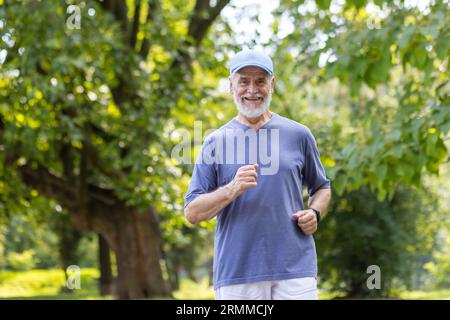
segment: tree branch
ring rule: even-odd
[[[108,170],[107,167],[108,167],[100,157],[96,148],[92,143],[90,139],[84,139],[83,144],[84,152],[86,152],[89,162],[103,174],[108,177],[114,179],[124,179],[125,173],[120,170]],[[68,154],[73,153],[74,149],[71,145],[61,141],[62,145],[64,146],[60,152],[60,157],[63,163],[63,168],[67,167],[64,175],[67,180],[70,176],[70,172],[71,170],[73,174],[73,165],[70,170],[69,163]],[[89,122],[88,121],[82,129],[84,132],[87,128],[90,134],[94,134],[101,138],[105,141],[108,142],[112,141],[116,139],[116,137],[106,132],[101,128]],[[78,114],[78,110],[74,108],[66,108],[62,110],[62,114],[72,119],[76,118]],[[76,123],[75,126],[81,129]]]
[[[154,21],[153,20],[156,15],[157,10],[159,5],[159,1],[157,0],[149,0],[148,3],[148,11],[146,19],[146,26],[150,21]],[[145,60],[147,56],[150,48],[150,44],[149,37],[147,36],[143,39],[139,55]]]
[[[86,205],[85,210],[81,209],[77,193],[77,189],[72,181],[69,181],[41,165],[34,163],[28,163],[17,167],[16,162],[19,157],[14,151],[7,150],[5,153],[5,165],[9,168],[14,168],[23,183],[29,187],[38,190],[40,194],[48,198],[54,199],[70,213],[71,219],[75,226],[81,230],[92,231],[96,231],[104,229],[111,229],[113,234],[114,228],[109,224],[110,219],[104,215],[109,213],[118,205],[123,205],[123,203],[116,195],[113,190],[86,183]],[[0,135],[3,134],[4,126],[0,126]],[[0,113],[0,124],[5,123]],[[67,170],[70,170],[70,163]]]
[[[191,46],[199,47],[209,28],[220,13],[223,8],[228,4],[230,0],[219,0],[215,6],[211,7],[208,0],[197,0],[189,24],[188,35],[188,39],[181,44],[175,55],[168,72],[171,75],[167,78],[183,79],[186,75],[186,72],[191,72],[191,68],[192,58],[189,49]],[[170,93],[170,99],[176,101],[180,97],[179,86],[180,82],[169,81],[167,83],[167,87],[162,86],[160,89],[160,96],[164,96]],[[166,118],[170,113],[170,109],[166,108],[156,108],[155,117],[162,119]]]
[[[190,21],[189,26],[188,36],[192,37],[195,46],[198,47],[205,36],[207,32],[210,27],[222,10],[231,0],[218,0],[216,5],[213,7],[210,6],[210,0],[197,0],[194,10],[193,14]]]
[[[79,206],[77,194],[77,189],[55,173],[50,172],[49,170],[41,165],[33,165],[28,163],[17,167],[18,172],[23,182],[28,186],[37,190],[44,196],[55,199],[62,205],[70,210],[77,212],[79,211]],[[119,202],[118,198],[115,195],[113,190],[99,187],[91,184],[87,184],[88,192],[90,199],[97,200],[108,206],[113,206]]]
[[[0,136],[4,130],[5,126],[3,119],[0,113]]]
[[[115,10],[114,11],[114,15],[116,18],[121,24],[125,39],[124,38],[126,44],[128,39],[128,36],[129,22],[127,16],[127,6],[125,0],[116,0]]]
[[[29,187],[33,188],[39,191],[39,193],[49,198],[52,198],[56,200],[62,205],[72,211],[77,211],[77,198],[73,188],[67,185],[64,179],[49,171],[44,167],[40,165],[34,166],[28,163],[22,166],[18,166],[17,169],[22,181]]]
[[[172,70],[183,65],[189,66],[191,62],[191,58],[188,51],[188,47],[194,45],[195,47],[199,47],[209,28],[220,13],[223,8],[228,4],[230,0],[219,0],[215,6],[211,8],[209,0],[197,0],[189,23],[188,36],[188,40],[179,48],[170,68]]]
[[[88,193],[88,179],[90,163],[89,158],[89,154],[87,146],[90,142],[90,133],[89,126],[86,122],[83,127],[83,142],[80,157],[80,169],[78,177],[78,202],[80,209],[83,213],[87,213],[89,196]]]
[[[63,168],[63,174],[65,179],[70,182],[73,183],[75,182],[74,171],[74,158],[73,147],[66,141],[65,140],[66,135],[64,132],[63,137],[63,139],[61,139],[61,146],[59,152],[59,156],[61,160]]]
[[[139,21],[141,9],[141,0],[134,0],[136,1],[134,11],[134,15],[132,25],[132,29],[130,35],[130,45],[132,49],[135,49],[137,37],[137,34],[139,30]]]
[[[128,31],[129,27],[129,22],[127,16],[127,6],[125,0],[104,0],[99,2],[102,8],[112,13],[116,20],[120,23],[123,33],[125,43],[129,45],[129,35]]]
[[[100,0],[99,2],[102,7],[107,11],[113,12],[114,11],[115,1],[116,0]]]

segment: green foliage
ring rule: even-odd
[[[411,286],[416,278],[415,271],[421,269],[423,261],[427,259],[436,246],[436,233],[443,226],[439,223],[442,214],[437,209],[437,200],[430,195],[423,192],[410,188],[401,187],[396,190],[392,200],[379,201],[377,195],[366,188],[354,191],[336,199],[330,209],[330,215],[325,218],[316,236],[321,274],[321,280],[329,283],[334,290],[342,291],[347,295],[353,297],[377,297],[389,296],[394,288],[407,288]],[[381,290],[369,290],[366,285],[367,278],[371,275],[365,272],[370,265],[376,265],[380,267],[381,273]]]
[[[11,263],[12,260],[16,260],[27,257],[32,253],[32,258],[28,270],[34,267],[42,269],[62,267],[62,257],[72,257],[68,264],[74,264],[84,267],[92,267],[97,265],[97,238],[90,234],[79,235],[80,238],[73,243],[73,252],[61,252],[68,247],[63,248],[62,246],[68,239],[73,232],[73,228],[69,224],[67,213],[55,211],[51,207],[47,207],[47,213],[54,213],[45,215],[38,211],[39,206],[32,201],[28,214],[14,215],[8,220],[8,223],[0,228],[0,238],[1,242],[0,257],[0,262],[2,261],[1,257],[6,255],[2,268],[17,270],[24,270],[16,268],[16,263]]]
[[[450,16],[449,4],[438,0],[423,11],[402,2],[380,1],[371,2],[371,8],[366,5],[369,1],[347,1],[344,6],[328,10],[328,2],[316,1],[317,6],[327,11],[318,16],[315,10],[310,11],[304,1],[282,2],[279,15],[290,16],[294,25],[298,24],[302,26],[286,36],[278,47],[279,54],[298,64],[294,68],[310,81],[322,82],[325,90],[330,79],[337,78],[349,94],[347,101],[337,107],[341,110],[349,109],[350,124],[354,129],[351,136],[346,134],[342,135],[346,141],[341,148],[334,148],[331,160],[335,164],[329,173],[334,182],[334,189],[340,196],[346,191],[356,190],[365,185],[376,191],[380,200],[393,195],[396,186],[400,183],[419,186],[424,172],[439,174],[439,165],[445,161],[448,152],[444,142],[450,128],[450,108],[448,60],[449,54],[450,30],[447,22]]]
[[[13,252],[8,253],[6,257],[6,263],[8,268],[12,270],[19,271],[23,271],[30,270],[34,268],[36,264],[35,258],[35,254],[33,250],[26,250],[24,251],[19,253]]]
[[[59,252],[63,261],[76,260],[78,265],[93,265],[96,259],[96,241],[85,237],[79,239],[69,225],[67,213],[62,203],[51,202],[38,207],[33,203],[27,206],[31,199],[43,197],[37,191],[25,189],[17,173],[25,164],[40,165],[53,174],[67,180],[70,188],[77,188],[84,182],[110,190],[128,205],[142,210],[154,205],[160,216],[164,242],[162,247],[170,272],[177,272],[181,268],[190,272],[200,264],[208,260],[211,254],[201,248],[212,235],[212,226],[199,229],[186,226],[182,213],[184,193],[187,187],[191,168],[170,158],[172,148],[178,142],[172,140],[172,134],[176,129],[192,128],[194,120],[200,119],[211,127],[218,127],[219,121],[212,121],[214,115],[222,109],[221,104],[210,97],[216,90],[220,76],[226,75],[225,59],[216,57],[215,51],[220,47],[223,52],[231,46],[226,39],[208,35],[201,45],[191,43],[198,40],[187,36],[187,28],[195,1],[162,1],[152,8],[150,2],[142,1],[142,18],[152,15],[148,22],[141,18],[134,48],[129,46],[121,22],[105,10],[98,1],[75,1],[70,3],[79,6],[81,13],[81,30],[66,28],[67,2],[52,0],[47,2],[19,3],[0,7],[1,36],[12,40],[0,42],[0,49],[7,54],[0,70],[0,148],[2,152],[0,166],[0,217],[6,225],[15,215],[22,216],[33,208],[50,226],[43,234],[34,231],[20,239],[21,246],[35,249],[37,253],[53,247],[51,259],[40,256],[38,267],[55,267],[55,255]],[[79,181],[83,151],[88,153],[88,175],[86,181]],[[64,244],[80,242],[79,250],[69,258]],[[135,2],[127,1],[128,17],[134,16]],[[221,37],[231,32],[225,21],[219,21],[225,32],[216,32]],[[18,251],[19,244],[8,239],[9,251]],[[151,48],[146,56],[140,54],[146,40]],[[58,246],[52,241],[42,243],[43,238],[55,240],[55,234],[59,241]],[[209,114],[200,112],[199,105],[209,108]],[[10,238],[15,231],[23,232],[10,226]]]
[[[75,264],[83,268],[91,268],[98,267],[98,235],[94,233],[84,233],[81,238],[76,249],[77,250],[76,254],[77,254],[78,259]],[[115,265],[112,266],[115,267]]]
[[[4,229],[4,249],[7,261],[9,256],[14,257],[14,253],[20,255],[24,252],[32,252],[32,260],[31,267],[44,268],[54,267],[58,265],[58,241],[56,234],[47,228],[48,225],[37,219],[36,216],[39,212],[39,206],[35,206],[36,210],[30,209],[29,214],[15,215],[10,218],[8,223]],[[14,264],[7,263],[4,267],[15,269]]]
[[[5,252],[4,243],[5,239],[4,230],[3,226],[0,225],[0,270],[4,269],[6,264],[5,257]]]
[[[125,45],[120,24],[95,1],[72,1],[81,7],[81,31],[65,28],[67,2],[53,0],[27,2],[9,1],[12,5],[0,7],[0,39],[0,50],[8,52],[0,69],[0,269],[8,254],[33,250],[37,267],[55,267],[58,235],[64,234],[68,216],[56,202],[46,201],[37,191],[25,188],[16,171],[26,164],[40,165],[59,176],[66,174],[61,158],[68,148],[72,150],[74,174],[78,174],[84,145],[90,145],[95,153],[89,172],[88,182],[111,190],[130,205],[142,208],[154,205],[160,214],[164,240],[162,247],[169,272],[195,271],[207,264],[212,254],[213,223],[202,224],[200,228],[187,225],[182,214],[183,198],[192,168],[170,158],[171,150],[188,131],[192,135],[195,120],[203,120],[203,130],[217,128],[234,116],[236,110],[228,94],[217,89],[227,75],[227,53],[240,47],[225,19],[220,18],[201,45],[182,50],[192,39],[186,37],[188,19],[195,1],[163,1],[151,23],[141,22],[135,51]],[[424,219],[430,213],[411,208],[430,208],[432,203],[423,202],[423,195],[400,186],[422,185],[424,175],[441,173],[439,165],[448,157],[446,141],[450,127],[448,56],[450,48],[448,2],[434,1],[424,13],[403,1],[341,1],[342,7],[333,1],[283,1],[274,16],[273,37],[266,47],[273,52],[277,81],[273,102],[274,111],[308,125],[316,136],[323,161],[338,197],[318,236],[321,267],[329,266],[324,275],[337,288],[358,287],[367,277],[365,269],[369,263],[381,263],[386,295],[391,280],[397,278],[406,283],[415,257],[424,257],[425,248],[431,252],[436,221],[429,225]],[[87,235],[80,240],[79,264],[90,266],[95,264],[96,239]],[[151,41],[151,50],[144,60],[138,53],[146,35]],[[438,279],[448,274],[446,267],[433,269],[428,269]],[[288,35],[284,34],[282,19],[288,19],[294,27]],[[192,61],[191,67],[174,68],[184,57]],[[436,255],[433,265],[446,266],[444,256]],[[129,17],[134,14],[133,1],[127,1]],[[88,15],[88,8],[95,8],[95,16]],[[144,0],[143,18],[149,8]],[[190,150],[194,160],[198,146]],[[8,154],[16,155],[12,164]],[[125,89],[117,92],[122,83]]]
[[[450,288],[450,280],[449,276],[450,272],[450,236],[447,236],[444,242],[442,250],[438,251],[433,254],[433,261],[428,262],[424,267],[430,273],[433,278],[433,284],[434,288]]]
[[[442,185],[447,179],[440,165],[447,160],[448,154],[444,141],[448,139],[449,119],[449,97],[448,48],[445,44],[449,43],[448,25],[443,22],[449,15],[448,3],[436,2],[427,12],[388,1],[347,1],[343,7],[335,6],[327,12],[318,12],[303,1],[282,1],[282,6],[277,10],[276,17],[290,20],[295,27],[288,35],[277,39],[274,57],[277,79],[273,103],[274,110],[308,126],[316,137],[322,161],[332,182],[334,202],[315,237],[318,245],[319,271],[324,287],[329,287],[332,292],[363,296],[377,296],[396,295],[395,288],[422,286],[429,278],[422,266],[432,259],[432,251],[440,257],[446,254],[437,243],[439,232],[448,229],[448,206],[441,208],[439,203],[448,197],[448,189]],[[367,267],[374,263],[381,267],[382,291],[367,291]],[[446,263],[434,263],[435,271],[448,278]],[[364,5],[369,2],[386,11],[386,16],[375,13]],[[436,185],[424,187],[424,180],[439,173]],[[284,32],[274,24],[275,34]]]
[[[331,0],[316,0],[316,3],[319,9],[326,10],[328,9],[331,3]]]

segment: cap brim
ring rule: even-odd
[[[254,67],[258,67],[264,70],[271,75],[273,74],[273,72],[265,66],[260,64],[254,63],[249,63],[251,64],[246,63],[241,65],[240,65],[231,70],[231,74],[234,74],[240,70],[245,67],[254,66]]]

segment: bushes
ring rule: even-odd
[[[440,227],[436,203],[432,195],[411,188],[399,187],[393,198],[379,202],[376,194],[365,188],[344,194],[342,197],[334,199],[329,211],[329,216],[325,217],[315,237],[317,241],[319,265],[319,276],[334,291],[343,291],[348,297],[385,297],[393,294],[392,289],[403,289],[410,288],[418,278],[417,271],[423,270],[423,263],[430,259],[430,255],[436,247],[436,234]],[[380,267],[381,273],[381,290],[369,290],[366,285],[369,275],[366,269],[371,265],[376,265]]]
[[[433,261],[427,263],[424,267],[430,274],[433,278],[432,280],[432,284],[434,288],[450,288],[450,235],[447,235],[445,243],[443,246],[443,251],[437,252],[433,255]]]
[[[4,243],[5,239],[4,230],[5,229],[4,227],[0,225],[0,270],[4,269],[6,265],[6,263],[4,255],[5,248]]]
[[[0,226],[0,269],[23,270],[29,270],[33,268],[42,269],[49,269],[61,267],[61,253],[72,253],[74,258],[70,260],[70,264],[75,264],[81,267],[95,267],[97,264],[97,236],[93,233],[82,233],[70,252],[62,252],[62,243],[72,231],[72,227],[69,224],[68,219],[64,214],[60,214],[56,217],[52,217],[53,220],[49,222],[43,222],[33,217],[15,215],[8,220],[8,224],[4,226]],[[68,225],[65,229],[61,229],[60,225]]]
[[[35,254],[33,250],[29,249],[19,253],[14,252],[10,252],[6,257],[6,267],[11,270],[20,271],[25,271],[30,270],[34,268],[36,264],[36,262],[34,258]]]

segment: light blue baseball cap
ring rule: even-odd
[[[233,58],[231,62],[230,69],[230,74],[232,75],[241,69],[248,66],[254,66],[259,67],[263,69],[271,75],[273,75],[273,64],[271,58],[264,53],[260,51],[252,50],[244,50],[237,53]]]

